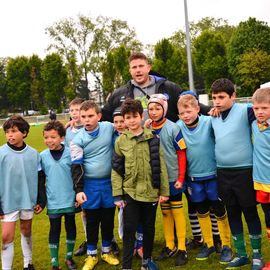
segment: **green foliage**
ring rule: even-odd
[[[68,70],[72,68],[71,60],[69,56],[72,51],[73,57],[77,57],[79,68],[79,73],[83,78],[76,77],[73,72],[69,70],[69,75],[73,78],[73,84],[77,84],[82,78],[86,83],[88,88],[88,73],[94,78],[96,87],[98,90],[103,88],[101,75],[106,64],[107,53],[125,43],[126,48],[141,49],[141,44],[137,41],[134,29],[130,29],[125,21],[117,20],[102,16],[94,18],[79,15],[76,21],[71,18],[60,21],[51,26],[46,29],[47,33],[52,40],[52,43],[49,47],[49,49],[55,48],[64,58],[68,65],[67,64]]]
[[[6,69],[7,79],[7,96],[10,103],[11,109],[17,109],[23,112],[27,110],[30,103],[31,91],[31,70],[29,60],[27,57],[21,56],[22,57],[17,57],[13,59],[11,57],[8,61]]]
[[[239,63],[241,62],[241,58],[243,54],[251,50],[256,49],[264,51],[268,54],[270,54],[270,29],[266,22],[259,21],[254,18],[249,18],[248,20],[240,23],[237,28],[232,35],[230,43],[228,47],[228,62],[230,71],[234,77],[235,83],[240,83],[241,79],[239,76],[240,75],[237,71]]]
[[[103,63],[101,67],[102,72],[102,76],[103,92],[104,96],[106,96],[115,89],[126,83],[130,78],[129,69],[128,58],[130,54],[130,50],[125,47],[127,46],[121,45],[117,48],[113,49],[112,50],[108,52],[106,59]]]
[[[41,76],[43,80],[43,83],[47,104],[50,109],[54,108],[61,112],[63,106],[66,99],[66,96],[64,91],[67,84],[67,72],[63,64],[61,57],[58,54],[54,53],[50,55],[47,55],[43,62],[41,70]]]
[[[241,88],[238,92],[238,96],[251,96],[256,89],[260,87],[260,84],[270,81],[270,54],[268,54],[264,51],[256,49],[251,50],[241,55],[239,63],[237,66],[237,70],[236,73],[240,83]]]
[[[9,107],[9,103],[7,99],[7,86],[6,69],[7,61],[9,61],[5,58],[0,58],[0,110],[1,114],[5,114],[5,112]]]
[[[41,71],[42,61],[37,55],[33,55],[29,60],[30,67],[31,87],[30,85],[31,97],[31,103],[29,107],[31,109],[39,110],[37,109],[41,107],[44,103],[45,105],[45,99],[43,86],[43,82],[41,76]]]
[[[163,39],[157,43],[154,49],[155,54],[152,65],[152,69],[157,72],[164,76],[170,80],[175,82],[179,84],[182,84],[183,80],[185,73],[184,75],[183,57],[182,50],[172,44],[169,40],[170,39]]]
[[[224,41],[220,33],[217,33],[208,31],[204,31],[199,37],[194,40],[194,45],[193,55],[196,68],[199,74],[204,80],[205,87],[209,89],[213,81],[221,77],[228,77],[228,68],[226,54],[226,50]]]

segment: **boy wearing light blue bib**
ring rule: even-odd
[[[73,183],[71,175],[71,165],[70,152],[67,146],[63,145],[65,133],[65,129],[62,123],[58,121],[51,121],[45,125],[43,131],[44,143],[47,145],[48,149],[44,150],[40,155],[42,168],[46,176],[47,212],[50,221],[49,246],[51,256],[52,270],[59,270],[59,260],[58,258],[62,215],[65,219],[66,237],[66,249],[65,264],[69,270],[77,269],[76,265],[72,258],[76,236],[75,211],[76,213],[75,202],[75,193],[73,189]]]
[[[21,116],[14,115],[7,120],[3,125],[3,129],[6,135],[7,143],[0,147],[0,162],[1,166],[0,171],[0,218],[2,222],[2,250],[1,255],[2,269],[7,270],[12,269],[12,264],[14,253],[14,239],[15,235],[16,221],[20,218],[21,238],[21,242],[24,260],[24,270],[35,270],[32,261],[32,235],[31,231],[33,212],[40,213],[43,209],[46,203],[46,199],[44,191],[38,190],[39,186],[38,179],[39,175],[42,182],[42,174],[39,173],[40,169],[40,158],[37,151],[24,143],[24,140],[28,134],[30,126]]]

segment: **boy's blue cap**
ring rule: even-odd
[[[180,92],[180,96],[187,95],[191,95],[195,97],[197,100],[198,98],[197,94],[193,91],[191,90],[187,90],[189,91],[185,91],[181,93]]]

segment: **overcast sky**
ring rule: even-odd
[[[13,57],[24,55],[29,56],[34,53],[43,58],[46,54],[45,50],[49,43],[49,39],[45,33],[45,28],[62,19],[70,17],[76,18],[78,14],[94,17],[101,15],[123,20],[128,22],[129,27],[133,27],[136,31],[138,39],[144,44],[154,44],[162,38],[170,37],[175,31],[180,29],[184,30],[185,25],[184,20],[184,0],[136,0],[136,1],[124,0],[18,0],[1,1],[0,12],[0,57],[4,57],[8,56]],[[255,17],[259,20],[267,22],[270,26],[270,0],[187,0],[189,21],[197,21],[206,16],[227,19],[230,24],[237,25],[240,21],[244,21],[251,17]]]

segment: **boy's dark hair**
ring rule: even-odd
[[[81,105],[80,110],[86,111],[90,109],[94,109],[97,114],[101,112],[100,107],[94,102],[90,100],[88,100],[84,101]]]
[[[143,108],[141,103],[140,100],[136,100],[129,98],[123,102],[123,103],[121,107],[121,113],[123,116],[124,118],[125,114],[131,113],[136,114],[134,113],[139,113],[141,117],[143,113]]]
[[[17,127],[20,132],[23,133],[27,133],[24,136],[24,138],[26,138],[29,132],[30,126],[28,122],[22,117],[19,115],[14,115],[7,119],[3,125],[3,128],[5,132],[9,129],[13,127]]]
[[[60,137],[64,137],[66,135],[66,131],[64,126],[60,121],[56,120],[51,120],[53,121],[49,121],[44,127],[43,129],[43,133],[44,135],[44,131],[48,131],[53,130],[57,131]]]
[[[84,101],[84,99],[80,98],[75,98],[69,103],[69,107],[73,105],[81,105]]]
[[[211,93],[214,93],[225,92],[231,97],[235,91],[235,87],[233,83],[229,79],[225,78],[222,78],[215,80],[211,86]]]
[[[149,62],[146,56],[146,55],[140,52],[136,52],[132,53],[129,57],[128,60],[129,63],[134,60],[140,59],[145,60],[148,64]]]

